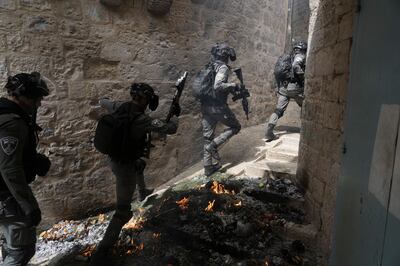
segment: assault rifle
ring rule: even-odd
[[[248,90],[246,89],[243,78],[242,69],[240,68],[233,70],[240,81],[241,85],[239,89],[235,92],[235,94],[232,99],[234,101],[241,99],[242,101],[242,106],[244,111],[246,115],[247,120],[249,119],[248,114],[249,116],[249,104],[247,98],[250,97],[250,94]]]
[[[174,114],[174,109],[177,103],[178,104],[183,91],[188,74],[188,73],[186,70],[183,75],[178,79],[175,85],[176,89],[171,105],[167,116],[166,121],[168,123]]]

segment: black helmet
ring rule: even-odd
[[[293,48],[294,49],[292,50],[297,49],[304,51],[307,51],[307,43],[303,41],[299,41],[295,43],[294,43]]]
[[[154,92],[153,88],[149,85],[145,83],[133,83],[130,88],[130,94],[131,96],[138,95],[142,97],[146,97],[148,101],[149,105],[149,109],[152,111],[156,110],[159,104],[159,98]]]
[[[232,60],[230,61],[235,61],[236,59],[236,54],[235,50],[231,47],[229,46],[227,42],[222,42],[224,43],[218,43],[212,47],[211,53],[215,60],[222,60],[224,61],[228,59]]]
[[[8,77],[7,84],[6,82],[5,88],[7,91],[8,95],[13,96],[24,96],[33,99],[50,95],[49,94],[49,90],[45,81],[41,77],[40,73],[36,72],[29,73],[31,74],[25,73],[20,73],[13,76]]]

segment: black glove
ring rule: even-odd
[[[31,226],[35,226],[35,227],[40,223],[41,219],[41,213],[40,209],[36,209],[27,215],[28,221],[28,225]]]
[[[42,154],[37,154],[36,157],[36,164],[35,162],[36,168],[36,174],[39,176],[45,176],[48,172],[50,168],[51,164],[51,162],[48,157]]]
[[[178,117],[179,117],[181,112],[181,108],[179,104],[180,103],[175,103],[172,108],[173,108],[173,112],[172,110],[173,115],[177,116]]]

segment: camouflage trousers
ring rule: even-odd
[[[302,88],[298,88],[295,84],[290,83],[287,88],[281,88],[279,89],[278,98],[277,104],[275,110],[271,115],[269,118],[268,125],[270,125],[275,126],[280,118],[284,115],[284,113],[286,110],[290,101],[290,99],[294,99],[299,106],[301,107],[303,103],[304,97],[303,93]],[[291,91],[291,86],[289,85],[293,85],[294,88]]]
[[[222,106],[202,106],[202,117],[203,137],[204,141],[203,158],[203,162],[204,166],[212,166],[212,155],[206,147],[212,143],[212,142],[218,147],[225,143],[233,136],[239,132],[242,127],[234,114],[226,104]],[[219,122],[220,123],[228,127],[219,135],[215,136],[216,127]]]
[[[0,228],[4,237],[4,242],[2,248],[3,266],[26,266],[35,253],[36,237],[36,227],[29,226],[27,217],[24,215],[22,210],[14,198],[11,196],[0,202]]]

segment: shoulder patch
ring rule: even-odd
[[[16,138],[11,136],[7,136],[0,139],[0,143],[2,150],[3,148],[4,153],[8,155],[12,155],[16,150],[18,146],[19,140]]]

